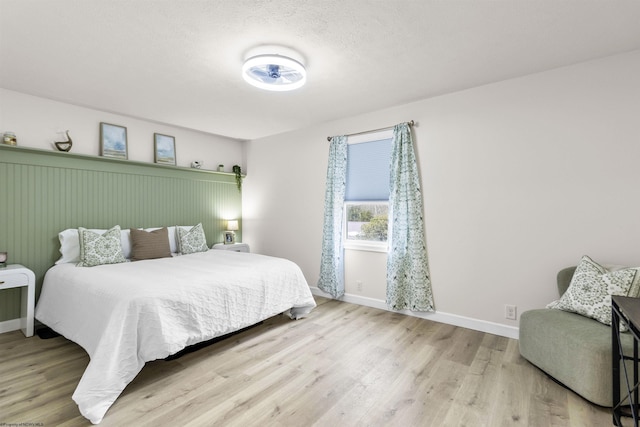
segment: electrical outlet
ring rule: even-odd
[[[356,281],[356,285],[357,291],[360,291],[361,292],[363,288],[362,281],[358,281],[360,280]]]
[[[512,320],[516,320],[517,316],[517,306],[513,305],[505,305],[505,318],[508,319]]]

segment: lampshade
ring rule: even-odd
[[[230,231],[236,231],[239,229],[238,226],[238,220],[228,220],[227,225],[227,229]]]
[[[263,47],[253,52],[256,53],[247,57],[242,69],[242,76],[247,83],[259,88],[272,91],[287,91],[296,89],[302,87],[306,81],[306,70],[301,60],[294,59],[294,56],[299,56],[293,51],[280,47]]]

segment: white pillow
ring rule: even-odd
[[[60,245],[60,250],[61,256],[54,264],[71,263],[78,263],[80,260],[80,246],[78,229],[66,229],[58,234]],[[179,227],[185,230],[191,230],[194,226],[169,226],[168,229],[168,235],[170,246],[170,250],[172,254],[178,253],[177,234],[176,228]],[[130,259],[131,255],[131,244],[130,229],[121,230],[121,242],[123,254],[126,259]],[[107,229],[89,229],[87,230],[101,235],[108,231]],[[145,228],[144,231],[154,231],[163,227]]]
[[[78,263],[80,260],[80,245],[78,229],[66,229],[58,234],[60,245],[60,249],[61,257],[54,264],[71,263]],[[130,230],[126,229],[121,231],[121,239],[122,251],[125,258],[129,260],[131,253],[131,245]],[[103,229],[89,229],[89,231],[102,235],[109,230]]]

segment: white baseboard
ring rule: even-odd
[[[11,332],[11,331],[20,330],[22,327],[22,319],[18,318],[17,319],[13,319],[5,321],[0,322],[0,333]]]
[[[433,321],[466,328],[509,338],[518,339],[519,332],[519,328],[500,324],[437,311],[435,312],[413,312],[409,310],[395,311],[389,309],[384,301],[367,297],[350,294],[345,294],[340,300],[346,302],[384,310],[396,312],[407,315],[422,318]],[[316,287],[311,287],[312,294],[329,298],[333,297]]]

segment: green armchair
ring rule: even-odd
[[[545,308],[527,311],[521,314],[519,332],[519,349],[522,356],[563,385],[595,404],[607,407],[612,407],[612,346],[611,328],[595,320],[574,313]],[[576,267],[569,267],[560,271],[557,276],[557,285],[560,296],[567,290]],[[630,333],[623,333],[622,343],[625,354],[633,354],[633,341]],[[623,379],[621,385],[625,384]]]

